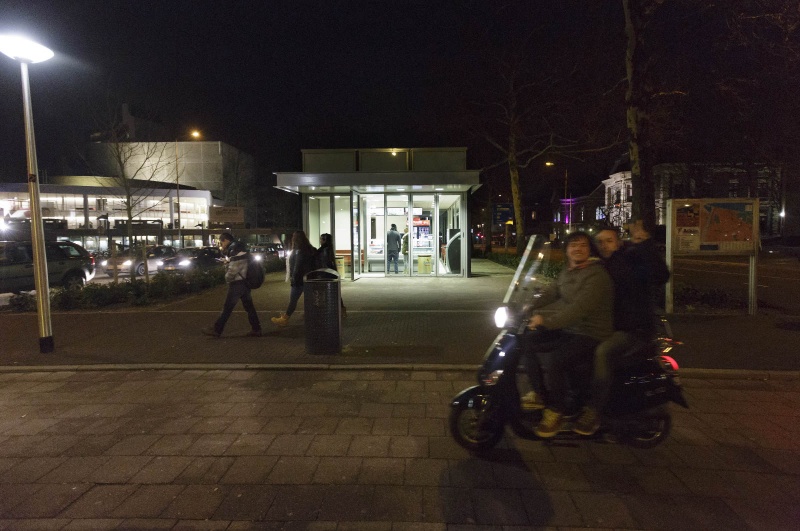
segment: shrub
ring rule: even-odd
[[[15,294],[10,297],[8,306],[12,312],[31,312],[37,310],[37,306],[36,297],[28,293],[21,293],[19,294]]]
[[[674,301],[676,305],[692,308],[698,307],[702,308],[724,310],[735,310],[742,309],[747,307],[746,301],[732,296],[724,290],[716,288],[701,289],[693,286],[685,285],[677,285],[674,289]]]

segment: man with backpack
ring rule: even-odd
[[[207,327],[202,330],[203,334],[219,338],[222,333],[226,323],[237,303],[240,299],[247,313],[251,328],[247,336],[252,337],[260,337],[262,333],[259,319],[251,297],[251,287],[248,283],[248,267],[251,261],[249,252],[243,243],[235,241],[231,233],[225,232],[220,235],[220,248],[224,257],[226,270],[225,279],[228,284],[228,293],[221,314],[212,327]]]

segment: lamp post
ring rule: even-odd
[[[181,138],[176,138],[175,145],[175,160],[176,182],[176,195],[177,217],[177,234],[179,243],[179,247],[183,248],[183,244],[181,230],[180,191],[179,178],[179,171],[178,166],[179,162],[178,151],[178,145]],[[201,135],[199,131],[195,130],[190,133],[191,138],[199,139]]]
[[[0,52],[20,63],[21,71],[26,142],[29,197],[31,217],[31,234],[33,251],[35,286],[37,294],[37,310],[39,330],[39,341],[40,353],[49,353],[54,351],[54,343],[50,311],[48,271],[45,250],[43,225],[39,194],[38,165],[36,155],[28,68],[28,64],[38,63],[52,58],[54,54],[51,50],[39,44],[22,37],[11,35],[0,35]]]

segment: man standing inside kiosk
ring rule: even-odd
[[[391,229],[387,232],[386,241],[387,263],[387,275],[390,271],[392,262],[394,262],[394,273],[399,274],[398,266],[399,256],[402,244],[402,237],[398,231],[396,224],[391,224]]]

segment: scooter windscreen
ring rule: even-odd
[[[552,243],[539,234],[530,238],[503,300],[503,306],[495,313],[495,319],[497,326],[502,328],[509,319],[521,316],[526,312],[526,308],[534,304],[546,285],[552,282],[558,271],[558,264],[554,263],[552,259],[554,254]]]

